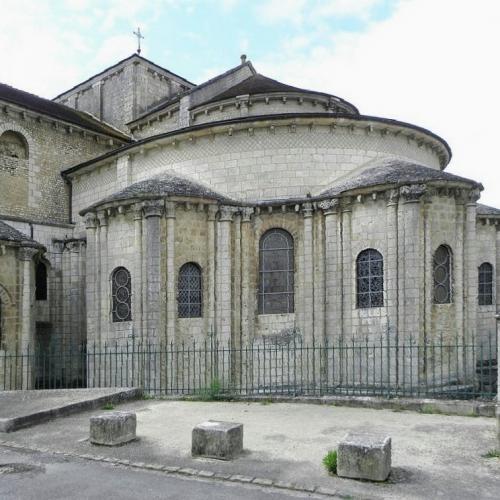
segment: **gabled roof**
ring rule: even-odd
[[[322,192],[319,196],[336,196],[348,191],[381,185],[392,185],[399,186],[416,183],[421,183],[443,181],[468,184],[474,187],[482,189],[482,185],[475,181],[439,170],[423,166],[419,164],[397,159],[388,159],[378,163],[377,165],[367,169],[355,176],[332,186]]]
[[[275,93],[298,92],[303,93],[314,94],[325,97],[333,97],[341,103],[345,103],[351,107],[357,112],[357,110],[353,105],[342,99],[330,94],[300,88],[289,85],[283,83],[265,76],[257,73],[208,100],[201,104],[206,104],[236,97],[242,95],[247,95]]]
[[[22,244],[24,246],[34,247],[38,247],[43,248],[41,244],[2,221],[0,221],[0,241],[6,241],[18,243]]]
[[[6,84],[0,83],[0,101],[4,101],[65,122],[70,123],[89,130],[125,141],[130,142],[130,138],[112,126],[98,120],[87,113],[83,112],[35,95],[15,88]]]
[[[86,84],[95,78],[98,78],[103,75],[107,72],[113,70],[122,64],[130,61],[131,60],[136,59],[145,62],[162,71],[169,73],[175,77],[185,82],[189,85],[195,85],[195,84],[165,68],[136,53],[135,53],[125,58],[110,66],[80,83],[54,97],[53,100],[55,100],[71,92],[77,88],[81,86]]]
[[[197,182],[171,174],[162,174],[146,180],[135,183],[103,199],[89,207],[81,211],[80,216],[99,206],[124,200],[139,199],[150,199],[171,196],[192,197],[208,199],[225,202],[232,202],[229,198],[222,195]]]

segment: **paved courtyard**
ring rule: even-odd
[[[86,455],[97,455],[147,464],[159,464],[271,479],[271,480],[329,488],[343,495],[359,498],[498,498],[500,491],[500,460],[482,457],[495,446],[495,419],[482,417],[463,417],[416,413],[407,411],[376,410],[288,403],[263,403],[189,402],[148,400],[125,403],[116,408],[136,410],[138,440],[128,445],[114,448],[95,447],[87,441],[90,416],[103,411],[97,410],[81,413],[8,434],[0,438],[23,446]],[[335,448],[346,432],[386,432],[393,440],[393,472],[388,483],[375,484],[327,476],[320,461],[327,451]],[[243,422],[245,454],[233,462],[190,458],[191,431],[193,426],[207,419]]]

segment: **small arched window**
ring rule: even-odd
[[[261,238],[259,252],[259,275],[258,306],[259,314],[281,314],[294,312],[294,241],[290,233],[281,229],[270,229]]]
[[[132,320],[131,309],[131,276],[129,271],[123,267],[118,267],[113,271],[111,276],[112,282],[112,322],[126,322]]]
[[[433,264],[433,273],[434,287],[433,300],[435,304],[447,304],[452,302],[452,258],[451,249],[445,245],[441,245],[437,249],[434,255]]]
[[[382,307],[384,303],[383,293],[384,289],[383,264],[383,257],[376,249],[366,249],[359,254],[356,261],[357,295],[357,307],[361,308]]]
[[[178,314],[179,318],[185,318],[202,317],[202,275],[200,267],[196,264],[191,262],[185,264],[180,268],[178,282]]]
[[[35,299],[41,301],[47,300],[47,269],[46,265],[42,262],[38,262],[36,266],[35,273]]]
[[[493,305],[493,266],[489,263],[483,263],[479,266],[478,275],[478,305]]]

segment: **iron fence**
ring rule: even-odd
[[[300,337],[262,339],[247,346],[240,347],[209,337],[205,342],[154,344],[133,340],[120,344],[85,344],[68,349],[40,347],[19,352],[0,351],[0,390],[141,386],[150,395],[194,395],[218,398],[240,395],[282,395],[293,396],[354,395],[396,397],[473,398],[494,398],[497,392],[497,355],[496,334],[480,341],[463,342],[441,338],[421,344],[411,338],[397,344],[382,337],[378,339],[340,339],[331,343],[303,342]]]

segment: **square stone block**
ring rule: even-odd
[[[340,443],[338,448],[337,463],[337,476],[375,481],[385,481],[389,475],[391,468],[391,438],[388,436],[384,436],[368,434],[347,434]]]
[[[192,433],[192,455],[227,460],[234,458],[243,451],[243,424],[230,422],[212,421],[206,421],[194,427]]]
[[[136,413],[129,411],[115,411],[96,416],[90,417],[90,442],[94,444],[112,446],[120,445],[136,439]]]

